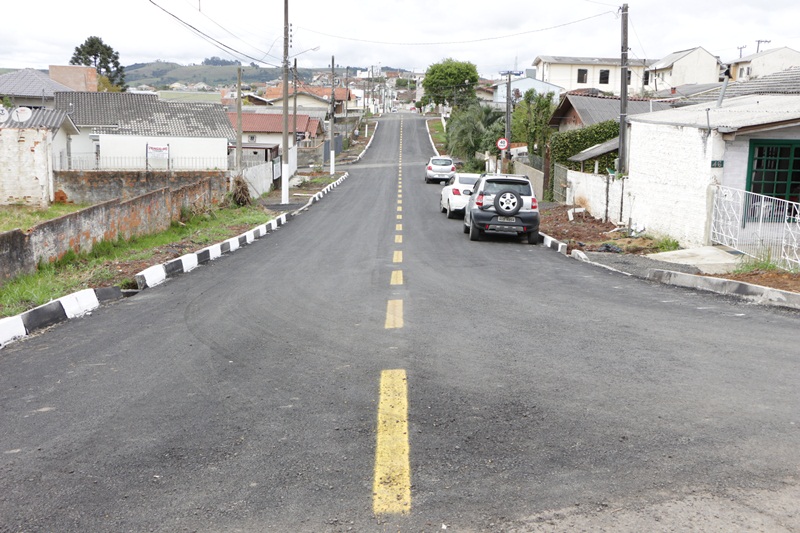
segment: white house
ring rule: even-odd
[[[589,89],[593,88],[617,95],[621,94],[621,58],[578,57],[558,56],[539,56],[532,62],[537,71],[537,79],[562,88],[567,92],[582,89]],[[647,67],[656,61],[646,59],[642,60],[631,58],[628,65],[627,90],[631,93],[641,93],[644,88],[644,84]]]
[[[731,79],[737,81],[743,81],[768,75],[796,66],[800,66],[800,52],[787,47],[768,50],[733,60],[729,62]]]
[[[525,77],[512,78],[510,82],[512,98],[512,102],[520,100],[527,91],[532,89],[538,94],[542,94],[553,93],[553,101],[556,105],[559,101],[560,95],[564,93],[564,88],[535,78],[535,71],[529,71]],[[492,99],[493,105],[505,107],[506,103],[509,83],[507,79],[495,84]]]
[[[630,117],[628,169],[629,173],[625,188],[625,221],[631,221],[634,227],[645,227],[648,233],[676,238],[684,247],[709,245],[714,185],[721,185],[783,199],[797,201],[794,190],[800,185],[800,166],[792,162],[800,160],[800,94],[759,94],[726,99],[719,108],[705,103]]]
[[[700,46],[691,49],[675,52],[656,62],[647,67],[643,87],[649,91],[656,91],[688,84],[702,84],[718,82],[720,77],[720,60]]]
[[[154,169],[189,169],[228,168],[228,148],[235,143],[236,134],[222,105],[209,103],[164,101],[153,94],[75,92],[55,92],[55,108],[69,113],[81,132],[70,138],[70,143],[57,159],[67,164],[59,170],[97,168]]]

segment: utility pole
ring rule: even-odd
[[[236,176],[241,178],[242,174],[242,97],[241,84],[242,70],[240,65],[237,70],[237,127],[236,150],[235,158]]]
[[[737,47],[739,49],[740,55],[739,57],[742,58],[743,56],[742,50],[747,47],[747,45],[744,45]]]
[[[293,74],[293,91],[294,95],[293,102],[293,129],[294,139],[292,144],[296,146],[297,140],[297,60],[295,57],[294,61]]]
[[[281,177],[281,204],[289,204],[289,154],[288,131],[288,60],[289,38],[288,0],[284,0],[284,42],[282,64],[283,75],[282,73],[283,88],[282,92],[283,102],[282,108],[283,114],[282,149],[282,157],[281,164],[282,168]]]
[[[333,176],[335,172],[335,156],[334,135],[335,113],[335,66],[334,57],[332,54],[331,61],[331,101],[330,130],[330,175]]]
[[[772,42],[769,40],[757,40],[757,53],[761,52],[760,51],[760,47],[761,43],[763,43],[767,44]]]
[[[511,133],[511,78],[512,74],[518,76],[523,73],[520,71],[503,71],[499,74],[507,76],[506,107],[505,133],[505,137],[508,143],[510,149]],[[507,151],[503,149],[501,156],[501,166],[506,167]]]
[[[628,89],[628,4],[623,4],[622,8],[621,27],[621,79],[620,102],[620,128],[618,156],[618,175],[624,176],[626,172],[627,140]]]

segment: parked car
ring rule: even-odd
[[[447,214],[447,218],[456,218],[463,213],[469,198],[466,191],[470,191],[481,175],[473,173],[456,173],[446,184],[441,190],[440,199],[440,211]]]
[[[464,224],[464,233],[468,233],[471,241],[478,241],[484,233],[513,234],[526,237],[528,244],[538,244],[540,238],[539,233],[540,220],[537,201],[531,184],[527,177],[520,175],[498,174],[500,175],[482,175],[467,195],[469,199],[465,209]]]
[[[456,169],[455,164],[452,158],[447,156],[435,156],[430,158],[426,168],[425,182],[430,183],[434,181],[437,181],[441,183],[445,182],[455,175]]]

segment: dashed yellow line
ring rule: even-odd
[[[402,224],[396,224],[395,230],[398,231],[402,231],[403,227],[402,228]]]
[[[373,512],[378,515],[389,514],[408,514],[411,509],[411,481],[409,456],[410,450],[408,434],[408,389],[406,372],[402,369],[385,370],[381,373],[377,428],[377,440],[373,489]]]
[[[394,251],[393,256],[393,263],[402,263],[403,261],[403,252],[400,250],[396,251]]]
[[[385,322],[385,329],[398,329],[403,328],[404,323],[403,316],[403,300],[389,300],[387,303],[386,317]]]
[[[400,244],[403,242],[403,236],[401,235],[395,235],[395,243]]]
[[[396,270],[392,272],[391,277],[390,284],[393,285],[403,285],[403,271],[401,270]]]

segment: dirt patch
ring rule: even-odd
[[[654,240],[642,236],[635,238],[628,237],[624,232],[616,231],[617,227],[612,223],[596,219],[587,213],[574,213],[573,220],[569,219],[568,206],[541,207],[541,218],[540,231],[568,245],[568,253],[575,249],[585,251],[606,251],[614,253],[646,254],[660,252]],[[788,291],[800,293],[800,274],[781,270],[759,270],[747,272],[707,276],[734,280]]]

